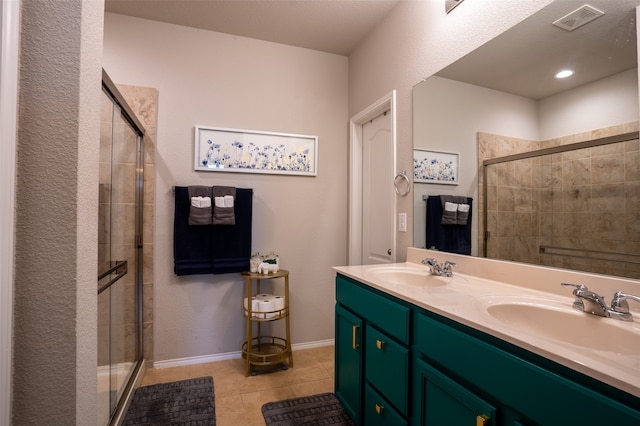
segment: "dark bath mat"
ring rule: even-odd
[[[140,387],[135,392],[122,424],[127,426],[140,425],[169,425],[216,426],[214,400],[213,377],[201,377],[192,379]]]
[[[345,426],[354,424],[351,419],[333,393],[325,393],[309,396],[267,403],[262,406],[262,412],[267,426],[285,426],[308,425],[343,425]]]

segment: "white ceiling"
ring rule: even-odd
[[[393,8],[400,0],[197,0],[106,0],[105,11],[114,13],[230,34],[297,46],[347,56],[354,48]]]
[[[640,6],[640,0],[556,0],[528,19],[438,73],[444,77],[535,99],[540,99],[629,69],[637,66],[635,7]],[[348,56],[362,39],[384,19],[400,0],[106,0],[105,10],[109,12],[280,43]],[[554,27],[551,23],[586,3],[604,11],[605,15],[571,32]],[[551,75],[564,66],[576,68],[576,76],[562,81],[554,80]]]
[[[522,96],[537,100],[637,67],[636,26],[635,8],[640,4],[640,0],[557,0],[509,30],[439,72],[439,76]],[[604,12],[604,16],[570,32],[556,27],[552,23],[585,4],[592,6]],[[576,70],[573,77],[562,80],[554,79],[555,73],[566,67]]]

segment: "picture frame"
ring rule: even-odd
[[[317,176],[317,158],[318,140],[317,136],[225,128],[197,125],[195,129],[195,150],[194,167],[196,171],[277,174],[312,176]]]
[[[417,148],[413,150],[414,182],[423,183],[459,185],[459,153],[421,149]]]
[[[445,12],[448,14],[450,12],[464,0],[445,0]]]

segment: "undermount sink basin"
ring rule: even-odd
[[[430,274],[426,268],[397,266],[383,266],[375,268],[369,269],[366,274],[383,279],[387,283],[398,285],[405,285],[429,287],[435,287],[444,286],[458,279],[457,277],[445,277]]]
[[[497,302],[486,307],[488,314],[506,326],[523,333],[574,345],[588,349],[630,355],[637,354],[640,343],[640,330],[634,327],[632,323],[624,322],[609,318],[597,316],[579,311],[567,306],[558,306],[557,301],[546,305],[541,302],[511,302],[503,303]]]

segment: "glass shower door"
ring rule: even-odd
[[[141,159],[141,136],[123,115],[120,107],[107,92],[103,90],[99,182],[99,251],[98,300],[98,425],[108,424],[115,413],[136,368],[141,360],[139,298],[139,264],[141,244],[139,219],[142,205],[139,201],[142,182],[142,170],[138,163]]]

